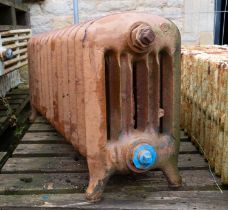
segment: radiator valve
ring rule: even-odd
[[[140,144],[134,151],[133,156],[133,160],[134,166],[138,169],[148,169],[152,167],[155,164],[156,160],[157,154],[155,150],[151,145],[147,144]]]

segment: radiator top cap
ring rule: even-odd
[[[135,150],[133,154],[133,160],[134,166],[138,169],[146,169],[150,168],[155,164],[157,156],[157,154],[155,150],[151,145],[147,144],[140,144]]]

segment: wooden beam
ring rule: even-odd
[[[121,190],[117,192],[104,193],[104,198],[101,202],[95,203],[90,203],[85,200],[85,195],[81,193],[53,194],[46,194],[36,195],[32,194],[28,195],[0,195],[0,208],[13,209],[46,209],[91,209],[95,210],[102,209],[110,210],[129,209],[142,209],[140,210],[149,209],[158,209],[162,210],[166,209],[212,209],[227,210],[228,202],[227,198],[228,196],[228,191],[226,191],[222,194],[218,191],[167,191],[149,192],[143,191],[139,192],[129,191],[127,192]]]
[[[11,25],[0,25],[0,31],[4,31],[16,29],[24,29],[28,28],[28,26],[16,25],[15,26]]]

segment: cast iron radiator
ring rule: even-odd
[[[29,41],[29,64],[32,114],[30,120],[34,120],[37,111],[41,113],[87,160],[90,178],[86,194],[87,199],[94,201],[99,200],[109,177],[115,172],[134,172],[139,173],[158,168],[162,170],[166,176],[170,185],[178,187],[182,184],[177,167],[177,159],[179,147],[179,115],[180,93],[180,35],[176,26],[170,21],[161,17],[145,14],[128,12],[126,13],[114,14],[77,25],[35,36]]]

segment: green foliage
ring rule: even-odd
[[[24,132],[24,131],[26,127],[27,126],[17,124],[14,134],[15,137],[20,138]]]
[[[12,127],[16,126],[17,122],[17,119],[13,111],[13,110],[10,105],[6,97],[0,97],[0,101],[2,105],[6,108],[6,116],[10,117],[9,118],[10,123]]]

